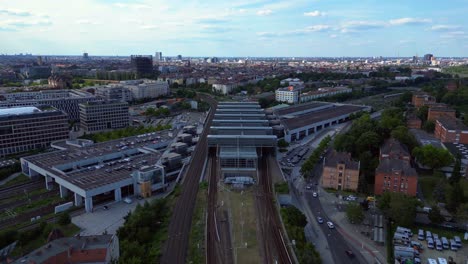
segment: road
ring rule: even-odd
[[[302,193],[308,203],[304,206],[308,206],[314,217],[311,221],[317,221],[317,217],[319,216],[323,218],[324,222],[323,224],[319,224],[320,228],[327,240],[330,252],[333,258],[333,262],[336,264],[355,263],[367,263],[366,261],[360,252],[359,248],[355,248],[348,243],[340,232],[341,227],[334,222],[335,228],[331,229],[325,224],[330,219],[326,214],[318,198],[313,197],[313,191],[316,191],[319,179],[319,177],[314,177],[309,184],[312,186],[312,190],[308,191],[304,190],[305,185],[299,184],[300,172],[299,173],[303,160],[293,167],[291,175],[287,178],[290,183],[290,186],[297,188],[297,193]],[[310,155],[324,137],[328,135],[333,136],[338,132],[345,130],[347,123],[339,126],[331,128],[311,140],[307,140],[306,144],[297,144],[296,146],[302,149],[306,145],[312,149],[312,150],[307,153]],[[346,253],[347,250],[351,250],[354,255],[351,259]],[[320,241],[315,242],[320,244]],[[292,153],[297,152],[293,150]]]

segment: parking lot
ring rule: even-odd
[[[427,240],[420,241],[423,245],[423,249],[420,254],[420,258],[422,263],[428,263],[427,258],[435,259],[440,258],[444,258],[448,261],[451,256],[456,263],[466,263],[468,260],[468,250],[467,241],[463,239],[463,236],[461,236],[462,243],[462,247],[456,251],[453,251],[449,249],[438,250],[434,249],[429,249],[427,245]],[[417,234],[415,234],[412,239],[417,241]],[[452,239],[453,237],[446,236],[448,240]]]

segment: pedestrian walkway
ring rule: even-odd
[[[360,249],[361,252],[368,262],[369,263],[375,263],[376,258],[382,263],[386,263],[386,248],[383,246],[377,245],[367,237],[360,233],[358,229],[359,226],[351,224],[346,217],[346,213],[337,209],[340,205],[344,206],[344,202],[334,195],[325,191],[319,186],[319,198],[323,208],[328,217],[334,221],[337,225],[341,227],[339,231],[345,238],[350,244],[355,245],[356,249]]]
[[[18,173],[14,173],[6,178],[0,181],[0,186],[4,185],[5,184],[11,180],[17,177],[23,173],[21,172],[16,172]]]

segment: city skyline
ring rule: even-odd
[[[468,4],[461,0],[454,0],[442,2],[416,0],[409,3],[401,0],[384,3],[374,0],[356,2],[338,1],[270,1],[266,0],[226,2],[206,1],[200,2],[166,1],[96,0],[86,0],[79,3],[67,3],[50,0],[38,2],[25,0],[21,1],[3,1],[0,10],[0,37],[4,41],[0,45],[0,53],[28,53],[50,55],[69,55],[87,52],[91,55],[110,55],[153,54],[157,51],[172,55],[180,54],[191,57],[204,56],[237,57],[362,57],[383,56],[388,57],[422,55],[431,53],[438,57],[462,57],[468,55],[464,52],[468,47],[468,35],[466,31]]]

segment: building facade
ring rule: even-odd
[[[19,107],[15,108],[0,109],[0,156],[10,155],[42,148],[49,148],[51,142],[68,138],[68,122],[67,117],[63,112],[51,107]]]
[[[169,94],[170,92],[169,85],[167,82],[161,81],[155,81],[145,80],[144,82],[136,85],[127,85],[123,86],[125,87],[131,92],[132,96],[132,98],[137,100],[139,99],[152,98],[156,98],[160,96],[164,96]]]
[[[213,90],[221,93],[225,95],[228,94],[230,94],[234,89],[238,87],[238,84],[236,83],[213,83],[212,86]]]
[[[153,74],[153,59],[151,55],[147,56],[139,55],[132,55],[131,57],[131,61],[132,67],[136,74],[137,79],[138,78],[144,78],[149,76]]]
[[[79,104],[91,102],[100,100],[91,94],[86,92],[73,90],[48,90],[46,91],[23,92],[15,93],[6,93],[0,95],[0,108],[6,108],[24,106],[34,106],[49,105],[66,113],[70,121],[79,121],[80,115],[79,108]]]
[[[323,162],[322,179],[321,177],[322,186],[325,188],[332,188],[336,190],[346,190],[357,191],[358,187],[359,179],[360,162],[354,161],[351,159],[351,155],[348,153],[338,152],[332,151],[324,158]]]
[[[423,106],[432,104],[436,103],[436,99],[433,97],[427,94],[413,94],[412,99],[412,104],[417,108],[419,108]]]
[[[313,91],[305,93],[300,94],[300,102],[307,102],[312,101],[319,98],[324,97],[336,95],[344,93],[351,93],[352,91],[353,90],[347,87],[322,87],[324,88],[320,88],[316,91]]]
[[[468,144],[468,127],[459,120],[455,118],[443,117],[439,117],[436,121],[434,134],[436,138],[440,139],[444,143]]]
[[[109,101],[103,102],[93,102],[85,104],[80,104],[80,125],[83,130],[87,133],[91,133],[113,129],[124,128],[129,126],[129,117],[128,104],[127,102]]]
[[[95,90],[95,95],[107,101],[113,101],[128,102],[133,100],[133,95],[131,91],[127,88],[120,85],[111,84],[103,87],[96,87]]]
[[[447,107],[449,106],[445,106],[441,105],[443,106],[435,106],[431,107],[428,109],[428,113],[427,120],[432,121],[434,121],[441,117],[457,118],[456,117],[456,112],[454,109]]]
[[[299,102],[299,94],[301,89],[297,88],[293,86],[288,86],[290,87],[285,87],[277,89],[275,92],[275,100],[279,102],[285,102],[291,104],[295,104]]]
[[[406,194],[410,196],[416,196],[417,191],[418,175],[415,169],[411,167],[409,163],[403,160],[395,159],[385,159],[380,161],[380,163],[376,170],[375,178],[374,193],[379,196],[385,192],[397,192]]]

